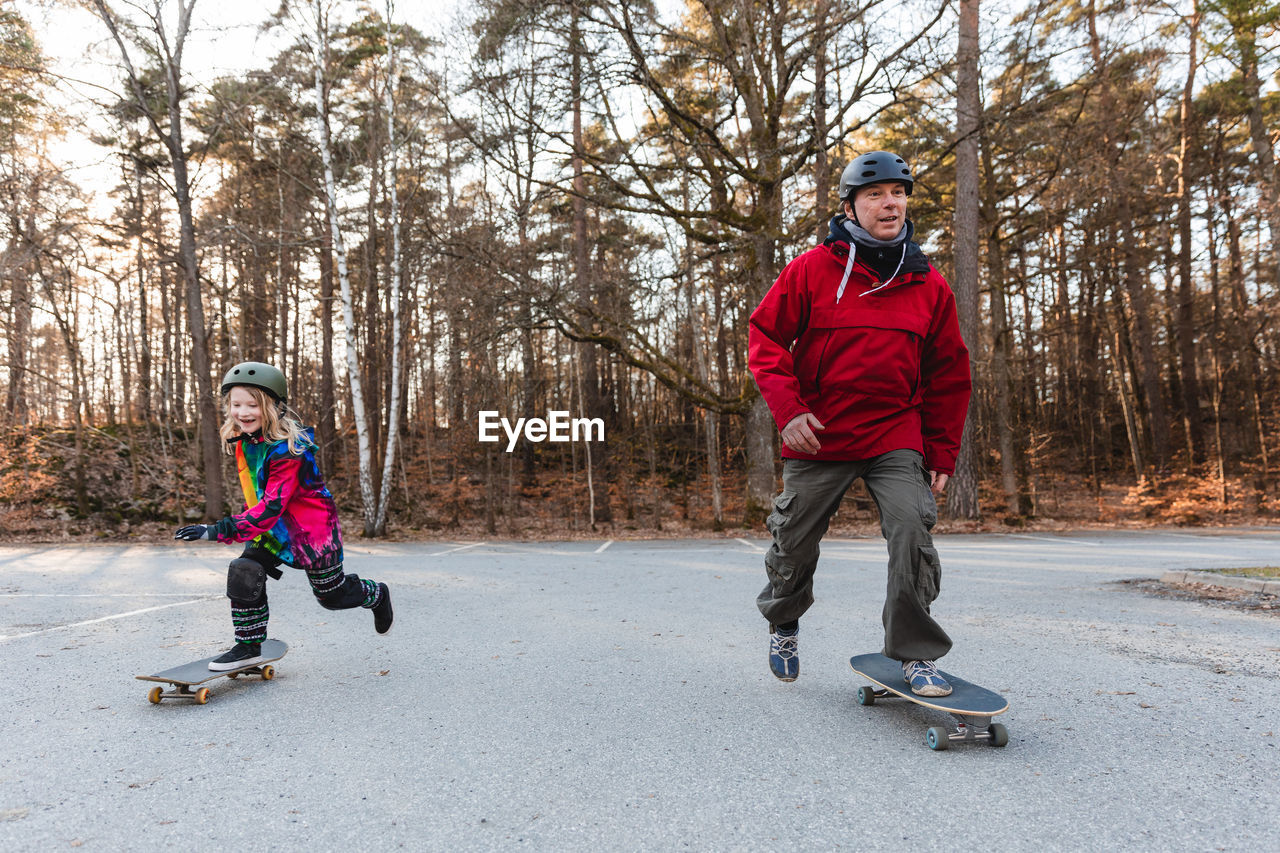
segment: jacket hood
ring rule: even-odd
[[[914,235],[914,223],[907,218],[905,226],[907,232],[905,237],[906,251],[898,274],[913,273],[927,273],[930,267],[929,258],[912,239]],[[848,230],[844,227],[847,217],[842,213],[831,218],[829,226],[829,234],[823,245],[830,247],[840,244],[847,248],[853,240]],[[857,244],[857,253],[867,257],[874,251],[875,247]]]

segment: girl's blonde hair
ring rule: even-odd
[[[243,388],[252,395],[259,405],[262,421],[261,431],[264,438],[270,441],[287,440],[291,454],[300,455],[309,443],[302,426],[292,415],[287,413],[282,405],[261,388],[247,386],[233,386]],[[229,393],[223,395],[226,416],[219,432],[224,441],[225,453],[233,454],[234,450],[229,441],[242,433],[239,425],[230,414]]]

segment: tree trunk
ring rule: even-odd
[[[1197,354],[1194,311],[1194,283],[1192,279],[1192,182],[1188,176],[1192,153],[1194,80],[1197,67],[1197,45],[1201,18],[1198,0],[1193,0],[1190,20],[1188,71],[1180,106],[1180,140],[1177,173],[1179,250],[1178,259],[1179,282],[1176,317],[1177,339],[1180,359],[1182,398],[1190,464],[1194,466],[1203,454],[1203,425],[1199,410],[1201,393],[1196,358]]]
[[[392,252],[390,276],[392,325],[391,386],[384,463],[375,521],[371,534],[380,536],[385,533],[389,500],[400,427],[401,388],[400,366],[402,344],[400,308],[401,275],[401,225],[397,182],[398,152],[395,119],[396,50],[391,22],[392,7],[391,0],[387,0],[386,15],[386,26],[388,78],[385,91],[389,160],[387,166],[390,201]]]
[[[573,181],[573,234],[574,268],[578,297],[584,308],[590,308],[595,299],[594,284],[590,269],[586,214],[584,165],[583,161],[584,143],[582,121],[582,55],[585,49],[582,43],[580,24],[580,0],[572,0],[570,39],[573,150],[572,157]],[[582,343],[579,347],[582,386],[585,393],[582,399],[586,417],[602,417],[609,421],[612,417],[603,403],[597,366],[598,349],[594,344]],[[586,450],[593,470],[599,472],[600,490],[591,489],[592,508],[590,513],[592,520],[608,523],[613,521],[609,488],[610,454],[607,440]]]
[[[144,242],[143,207],[144,201],[141,166],[135,158],[133,162],[136,198],[135,213],[135,224],[137,232],[137,246],[135,258],[137,269],[138,302],[139,320],[139,364],[141,376],[140,391],[141,417],[145,424],[151,422],[153,418],[152,394],[156,379],[152,374],[152,356],[149,323],[149,311],[146,269],[144,257]]]
[[[320,407],[318,428],[323,462],[328,465],[335,451],[336,433],[335,419],[337,408],[334,375],[333,350],[333,331],[334,271],[332,233],[329,210],[326,203],[322,221],[318,223],[322,229],[319,258],[320,280],[321,350],[321,374],[319,378]]]
[[[955,261],[952,284],[956,297],[960,331],[974,361],[980,352],[979,283],[979,150],[981,113],[979,55],[979,0],[961,0],[957,52],[956,198],[953,226]],[[950,484],[945,510],[954,518],[972,520],[980,517],[978,493],[978,461],[972,438],[975,428],[976,405],[971,397],[954,478]],[[981,377],[985,371],[975,371]]]
[[[824,240],[828,231],[827,217],[823,214],[831,207],[831,192],[827,143],[828,130],[827,115],[828,38],[827,20],[831,0],[819,0],[815,13],[814,49],[815,53],[814,72],[815,76],[813,102],[815,149],[814,175],[815,181],[815,211],[817,239]]]
[[[24,258],[10,278],[9,298],[11,309],[11,319],[7,341],[9,378],[5,408],[10,423],[16,425],[27,424],[29,417],[29,407],[25,391],[28,348],[31,340],[32,304],[30,285],[30,265]],[[20,247],[26,240],[16,217],[10,217],[14,220],[13,229]]]
[[[342,301],[348,375],[358,447],[359,483],[362,502],[365,535],[373,533],[376,507],[372,478],[371,449],[357,346],[357,339],[351,286],[347,263],[347,255],[338,218],[337,191],[333,168],[323,74],[326,66],[327,44],[327,25],[324,19],[321,0],[315,0],[314,93],[317,112],[314,122],[324,172],[326,200]]]
[[[1262,203],[1261,207],[1268,223],[1271,240],[1271,276],[1274,283],[1280,287],[1280,178],[1277,174],[1273,147],[1263,111],[1255,14],[1251,4],[1240,4],[1240,11],[1234,10],[1227,14],[1232,30],[1241,70],[1243,94],[1247,100],[1249,133],[1256,161],[1257,184]]]

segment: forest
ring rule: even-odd
[[[499,0],[441,3],[382,0],[283,0],[240,22],[211,0],[11,0],[0,4],[0,431],[0,525],[6,534],[119,535],[157,525],[216,519],[241,506],[232,461],[219,437],[222,374],[238,361],[272,362],[289,376],[291,406],[314,428],[322,466],[349,529],[370,537],[456,532],[508,536],[666,530],[757,531],[778,487],[778,432],[746,366],[748,318],[786,263],[826,236],[841,171],[860,152],[891,149],[912,164],[916,239],[954,289],[975,383],[962,454],[942,511],[950,525],[1263,522],[1279,513],[1280,336],[1267,320],[1280,295],[1279,3],[1239,0]],[[604,425],[581,441],[482,441],[485,417],[544,419],[554,412]],[[232,26],[253,31],[252,50],[206,67]],[[840,520],[873,522],[870,499],[851,491]]]

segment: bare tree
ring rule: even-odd
[[[956,135],[956,196],[953,228],[955,251],[955,270],[951,281],[956,294],[958,318],[962,336],[973,355],[980,352],[979,280],[979,191],[980,175],[979,152],[981,112],[979,58],[979,0],[960,0],[957,56]],[[977,455],[974,448],[975,409],[972,399],[962,435],[960,454],[947,502],[947,511],[955,518],[974,519],[979,518]]]
[[[149,32],[148,51],[162,62],[165,114],[157,115],[121,32],[120,20],[102,0],[93,0],[94,8],[109,31],[118,49],[134,105],[169,154],[173,176],[173,191],[180,218],[180,240],[179,263],[184,272],[188,331],[192,342],[190,357],[197,391],[200,441],[204,471],[205,517],[214,518],[222,515],[225,501],[222,482],[218,408],[212,382],[209,347],[197,254],[187,152],[183,135],[183,103],[186,90],[182,81],[183,53],[196,0],[178,0],[177,5],[177,22],[172,36],[164,25],[163,14],[168,4],[161,0],[153,0],[146,14]]]
[[[382,535],[385,530],[399,434],[402,386],[401,369],[402,334],[400,310],[402,283],[401,244],[401,230],[398,182],[399,152],[396,128],[397,115],[395,103],[397,73],[396,56],[396,36],[392,25],[393,9],[392,0],[386,0],[385,16],[387,63],[387,79],[384,93],[389,151],[387,168],[390,202],[390,227],[392,238],[392,249],[390,277],[392,328],[391,391],[383,470],[372,535]]]
[[[317,145],[323,163],[326,204],[341,293],[346,347],[346,359],[358,448],[359,486],[362,500],[365,534],[371,536],[376,528],[377,505],[372,482],[372,455],[357,344],[357,337],[347,253],[339,218],[339,210],[328,118],[328,101],[325,95],[325,72],[328,67],[329,21],[323,0],[314,0],[311,9],[313,27],[311,44],[314,62],[314,93],[316,113],[314,124]]]

